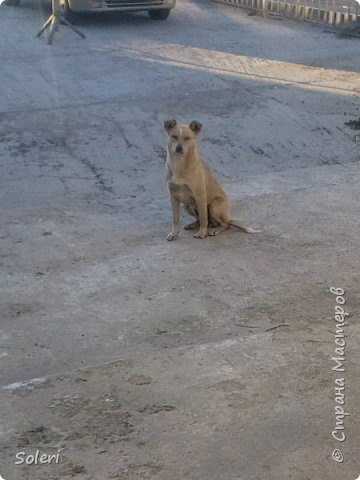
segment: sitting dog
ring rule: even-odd
[[[230,218],[230,209],[227,196],[199,155],[196,142],[197,137],[201,130],[202,126],[199,122],[193,121],[188,125],[178,125],[176,120],[166,120],[163,125],[168,135],[166,167],[167,173],[166,177],[171,203],[173,219],[172,231],[166,236],[168,241],[174,240],[178,237],[180,229],[180,204],[183,203],[188,213],[197,219],[184,227],[188,230],[198,229],[193,236],[202,239],[208,235],[214,236],[233,226],[250,233],[255,233],[260,231],[245,226],[238,220]]]

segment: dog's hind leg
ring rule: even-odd
[[[221,197],[217,197],[210,203],[209,208],[209,216],[211,220],[211,224],[218,225],[214,228],[210,228],[208,232],[208,236],[214,236],[219,234],[226,230],[230,227],[229,222],[229,206],[227,200]]]
[[[196,219],[196,220],[192,222],[185,225],[184,228],[186,230],[191,230],[198,229],[200,225],[198,217],[198,213],[196,208],[194,205],[194,207],[187,205],[185,205],[185,210],[191,215],[197,218]]]
[[[227,224],[223,224],[218,227],[208,229],[208,235],[211,236],[215,236],[221,233],[229,228],[229,225]]]
[[[200,225],[199,220],[196,220],[196,221],[186,224],[184,227],[185,230],[191,230],[198,229]]]

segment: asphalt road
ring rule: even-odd
[[[0,221],[0,382],[1,386],[0,416],[1,474],[6,480],[39,478],[196,480],[315,479],[355,478],[360,472],[358,453],[360,383],[357,377],[359,359],[359,144],[360,133],[345,124],[360,117],[360,74],[359,41],[326,35],[319,26],[248,16],[240,10],[205,2],[180,2],[166,22],[154,22],[145,14],[82,17],[77,23],[87,36],[84,41],[61,24],[52,46],[34,37],[48,11],[46,6],[25,0],[18,8],[0,6]],[[234,215],[263,230],[258,236],[233,231],[199,241],[184,231],[177,242],[166,242],[172,218],[164,181],[165,138],[161,122],[167,118],[201,122],[200,151],[230,195]],[[352,417],[345,419],[347,440],[341,444],[330,435],[334,427],[334,314],[335,296],[328,291],[331,286],[344,288],[348,312],[346,358],[346,405]],[[16,452],[62,452],[60,465],[15,466]],[[339,464],[330,458],[334,448],[341,448],[345,461]]]

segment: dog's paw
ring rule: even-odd
[[[201,230],[200,229],[197,233],[193,234],[194,239],[195,238],[202,239],[206,237],[207,235],[207,231]]]
[[[170,232],[167,236],[167,240],[170,241],[176,240],[178,238],[179,234],[179,233]]]

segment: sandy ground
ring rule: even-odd
[[[1,267],[0,334],[0,475],[6,480],[97,479],[220,480],[329,480],[341,478],[353,480],[360,474],[359,425],[359,269],[360,133],[344,124],[360,117],[360,42],[323,33],[320,27],[248,16],[239,10],[213,4],[180,1],[167,22],[153,22],[145,15],[85,17],[77,25],[88,35],[84,41],[61,25],[51,48],[44,39],[33,38],[48,10],[29,0],[17,8],[0,6],[1,51],[0,144]],[[164,135],[161,122],[170,116],[182,121],[200,120],[204,126],[200,141],[201,151],[230,195],[233,213],[264,232],[255,236],[229,231],[219,237],[195,240],[185,231],[178,242],[166,242],[171,216],[164,181]],[[345,372],[333,372],[336,296],[328,291],[331,286],[344,288],[347,312]],[[342,443],[331,437],[335,426],[335,379],[345,378],[346,440]],[[60,463],[47,465],[15,465],[17,452],[36,453],[59,454]],[[334,448],[340,448],[345,461],[337,463],[331,457]]]

